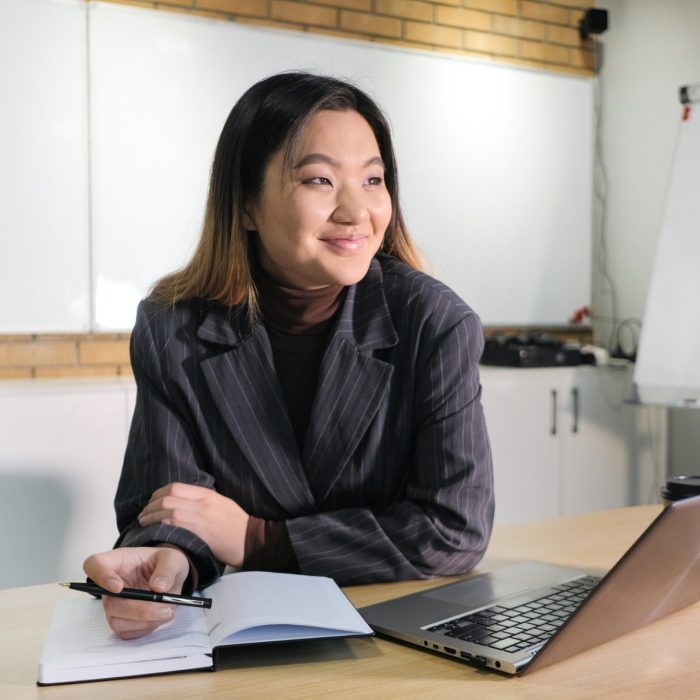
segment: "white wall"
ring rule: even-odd
[[[664,202],[681,111],[677,95],[680,85],[700,82],[700,2],[696,0],[599,0],[598,5],[609,10],[610,29],[601,36],[603,66],[600,76],[602,102],[601,149],[607,176],[607,217],[605,231],[608,267],[616,293],[618,319],[632,317],[643,318],[663,212]],[[676,410],[669,412],[668,473],[699,474],[698,437],[700,431],[700,411]],[[597,264],[594,271],[593,298],[594,309],[599,316],[611,315],[610,297],[601,283],[600,268]],[[594,323],[597,343],[607,344],[612,325],[603,321]],[[594,216],[594,257],[598,260],[600,234],[599,219]]]
[[[700,2],[696,0],[601,0],[598,5],[609,10],[609,30],[600,37],[603,61],[600,79],[602,101],[601,148],[607,176],[607,211],[605,231],[608,268],[616,292],[618,318],[643,317],[663,211],[664,197],[669,175],[681,109],[677,96],[680,85],[700,82]],[[598,267],[594,288],[594,309],[600,316],[610,316],[610,295],[602,288]],[[597,342],[605,344],[611,328],[609,323],[595,323]],[[594,234],[596,240],[600,240],[599,219],[595,219]]]

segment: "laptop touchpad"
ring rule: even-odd
[[[525,588],[522,581],[509,581],[496,579],[487,574],[452,585],[424,592],[422,597],[460,605],[467,609],[485,605],[495,600],[511,594],[517,593]]]

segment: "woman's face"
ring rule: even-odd
[[[358,112],[322,110],[313,116],[302,131],[292,157],[292,173],[284,172],[282,151],[278,151],[272,158],[265,172],[262,195],[247,207],[245,227],[258,233],[261,266],[279,282],[292,288],[313,289],[335,284],[352,285],[365,276],[372,258],[379,249],[392,212],[391,198],[384,182],[384,167],[374,133],[365,119]]]

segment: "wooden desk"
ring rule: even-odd
[[[525,678],[509,678],[477,670],[450,659],[376,638],[311,642],[284,646],[233,650],[225,659],[225,668],[213,673],[201,672],[65,686],[35,687],[36,667],[55,601],[72,594],[54,585],[0,590],[0,699],[45,698],[49,700],[184,698],[271,698],[278,700],[309,698],[393,699],[510,698],[571,700],[581,698],[688,698],[700,697],[700,641],[700,605],[693,606],[638,631]],[[519,526],[502,526],[495,531],[487,557],[477,570],[484,571],[512,559],[533,558],[587,567],[609,568],[660,510],[658,506],[643,506]],[[435,580],[372,585],[346,589],[354,604],[361,606],[444,582]]]

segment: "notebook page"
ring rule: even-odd
[[[267,641],[279,638],[277,626],[296,626],[317,628],[318,636],[323,636],[323,630],[334,630],[348,633],[371,634],[371,630],[331,578],[264,572],[236,572],[222,577],[202,592],[205,596],[213,597],[215,614],[206,609],[205,614],[212,645],[217,646],[224,640],[228,643],[235,643],[237,639],[225,639],[238,631],[253,627],[270,626]]]
[[[40,663],[70,666],[84,666],[168,658],[193,653],[209,653],[211,649],[201,609],[178,606],[174,619],[147,636],[134,640],[120,640],[109,627],[103,611],[101,600],[63,600],[56,605],[53,618],[44,647]]]

